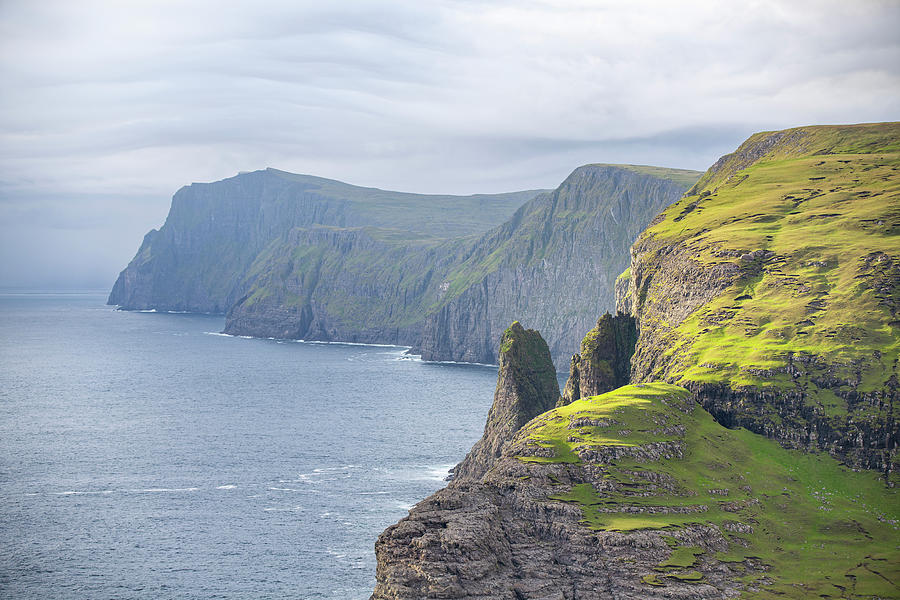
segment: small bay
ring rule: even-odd
[[[104,294],[0,294],[0,552],[0,596],[20,598],[368,598],[374,584],[374,541],[382,530],[406,515],[408,508],[442,486],[448,469],[462,458],[481,433],[496,382],[496,367],[422,363],[400,348],[235,338],[221,335],[222,316],[121,312],[104,305]]]

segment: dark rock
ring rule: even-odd
[[[547,345],[538,332],[530,329],[526,331],[517,320],[504,333],[500,345],[498,381],[493,404],[489,412],[483,436],[473,447],[465,458],[454,470],[454,480],[478,480],[492,465],[522,426],[536,416],[554,407],[559,399],[559,391],[555,371]]]
[[[613,317],[609,313],[605,313],[583,339],[580,354],[573,356],[568,380],[563,393],[563,405],[581,398],[601,394],[627,384],[630,380],[631,358],[634,353],[637,336],[634,317],[620,313]]]

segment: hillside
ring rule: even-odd
[[[491,195],[449,196],[412,194],[360,187],[322,178],[268,169],[242,174],[215,183],[194,183],[179,190],[173,198],[169,214],[162,228],[148,232],[136,255],[116,281],[108,301],[125,309],[142,309],[226,313],[245,291],[247,269],[268,246],[298,227],[324,226],[342,228],[370,227],[400,230],[402,237],[443,239],[478,234],[503,221],[540,190]]]
[[[626,298],[619,309],[634,315],[640,334],[632,366],[633,381],[667,381],[689,388],[722,423],[742,426],[777,439],[793,447],[826,450],[854,465],[895,473],[900,405],[897,379],[900,319],[900,123],[871,125],[807,127],[754,135],[734,153],[720,159],[682,200],[668,208],[634,243]]]
[[[721,426],[681,388],[667,384],[639,384],[574,402],[538,416],[523,427],[481,480],[456,482],[415,506],[408,517],[383,533],[375,547],[380,564],[374,599],[468,598],[473,599],[566,598],[724,598],[891,598],[900,594],[897,547],[899,514],[896,490],[887,490],[875,472],[853,472],[828,456],[785,450],[775,442],[742,429],[732,430]]]
[[[628,249],[636,237],[663,208],[676,201],[700,174],[692,171],[625,165],[586,165],[575,170],[555,191],[543,194],[525,205],[509,221],[485,234],[462,263],[454,267],[444,283],[447,289],[426,320],[421,351],[424,358],[493,363],[498,352],[497,342],[510,321],[517,320],[542,331],[558,369],[565,371],[571,356],[578,349],[577,341],[604,311],[614,309],[613,285],[615,278],[629,263]]]
[[[561,402],[493,445],[503,450],[491,464],[481,454],[475,477],[462,477],[413,508],[409,516],[385,531],[376,544],[378,567],[374,600],[525,598],[788,598],[879,599],[900,597],[900,504],[897,497],[897,327],[900,185],[900,123],[857,126],[809,127],[758,134],[715,164],[684,199],[665,210],[633,244],[631,265],[615,283],[620,315],[602,317],[586,336]],[[498,407],[523,407],[508,399],[517,389],[510,374],[501,370],[491,422],[504,422]],[[629,364],[631,384],[597,395],[620,379]]]

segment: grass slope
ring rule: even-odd
[[[900,123],[866,128],[818,127],[788,131],[802,133],[793,154],[783,148],[726,177],[708,173],[684,199],[667,209],[663,220],[642,234],[667,242],[688,244],[696,260],[709,266],[726,261],[743,265],[745,274],[732,287],[679,324],[659,323],[662,327],[675,327],[680,343],[668,349],[665,356],[677,360],[683,380],[731,382],[733,388],[745,385],[782,387],[795,385],[784,370],[788,354],[815,356],[830,364],[831,374],[862,393],[880,388],[895,367],[900,349],[900,322],[895,313],[900,301],[897,279],[900,239]],[[773,253],[758,269],[748,268],[741,254],[755,249]],[[844,412],[847,408],[824,391],[817,395],[829,411]]]
[[[754,135],[733,154],[720,159],[682,200],[672,205],[642,235],[634,247],[656,248],[662,258],[667,247],[686,248],[697,272],[735,265],[740,272],[729,287],[678,323],[666,320],[668,294],[657,277],[639,293],[642,315],[641,327],[658,336],[660,359],[646,378],[689,386],[694,383],[722,384],[736,391],[751,389],[778,394],[789,392],[802,396],[808,408],[837,428],[848,422],[886,422],[900,418],[900,404],[888,401],[847,403],[863,395],[888,399],[895,394],[900,342],[900,161],[900,123],[809,127]],[[666,260],[647,253],[643,258],[650,262]]]
[[[353,185],[334,180],[270,169],[265,172],[273,177],[302,186],[311,192],[326,198],[350,202],[357,224],[408,232],[425,233],[442,239],[476,234],[505,221],[523,204],[546,190],[533,190],[494,194],[452,195],[407,193]]]
[[[894,598],[900,596],[899,506],[896,489],[886,488],[874,472],[852,472],[827,455],[785,450],[775,442],[742,429],[732,430],[719,426],[707,412],[688,398],[687,390],[673,385],[656,383],[626,386],[602,395],[583,399],[545,413],[526,426],[521,434],[540,447],[552,449],[552,456],[519,456],[525,462],[583,464],[586,451],[605,451],[619,457],[597,464],[606,484],[602,495],[591,482],[579,484],[548,499],[576,503],[583,508],[585,526],[596,530],[621,531],[652,529],[673,532],[687,524],[700,523],[719,527],[729,538],[730,548],[707,558],[726,564],[749,585],[744,598]],[[666,578],[703,582],[700,560],[705,551],[700,547],[680,546],[673,536],[667,538],[673,554],[657,566],[657,573],[641,579],[648,586],[665,585]],[[767,564],[765,572],[745,571],[744,564]]]

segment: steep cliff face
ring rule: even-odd
[[[633,245],[631,266],[614,283],[618,309],[634,318],[638,331],[629,385],[598,396],[583,383],[579,355],[562,403],[524,425],[479,478],[458,480],[414,507],[409,516],[385,531],[376,543],[378,566],[374,599],[529,598],[884,598],[900,596],[896,539],[900,529],[896,474],[900,276],[900,123],[859,126],[811,127],[753,136],[737,152],[718,161],[686,198],[664,211]],[[616,368],[596,369],[589,381],[600,381]],[[609,316],[602,331],[615,331]]]
[[[496,195],[444,196],[411,194],[358,187],[327,179],[267,169],[240,175],[214,183],[189,185],[175,193],[167,220],[161,229],[148,233],[136,256],[120,275],[109,297],[109,303],[128,309],[151,309],[226,313],[254,284],[247,276],[249,268],[265,249],[278,240],[284,240],[294,228],[321,226],[359,228],[366,226],[397,229],[415,237],[450,238],[478,234],[503,221],[525,202],[538,194],[539,190]]]
[[[396,231],[370,228],[338,228],[320,227],[297,228],[262,252],[247,271],[248,290],[234,305],[227,315],[225,333],[268,337],[414,345],[420,340],[423,314],[439,295],[442,275],[448,272],[465,246],[462,242],[436,240],[430,237],[398,236]]]
[[[454,470],[454,479],[458,481],[478,481],[493,464],[518,430],[534,417],[554,407],[560,398],[555,369],[546,343],[536,330],[525,330],[517,320],[504,333],[501,339],[499,358],[500,366],[494,400],[488,415],[483,436],[473,447],[465,458]]]
[[[564,370],[583,333],[592,327],[597,314],[614,309],[613,281],[628,265],[628,248],[641,230],[664,208],[678,199],[699,175],[692,171],[616,165],[588,165],[575,170],[554,192],[538,197],[520,209],[512,219],[482,237],[465,260],[446,278],[447,294],[427,316],[420,351],[426,359],[491,362],[497,354],[496,342],[507,323],[515,318],[542,330],[558,368]]]
[[[557,366],[564,369],[578,339],[598,313],[612,308],[611,282],[628,261],[628,246],[658,211],[677,199],[701,174],[691,171],[622,165],[590,165],[577,169],[556,191],[540,194],[536,191],[486,196],[425,196],[354,187],[334,181],[271,170],[244,174],[215,184],[194,184],[177,192],[165,226],[148,234],[141,249],[116,282],[108,302],[127,308],[227,313],[226,332],[253,336],[395,343],[413,346],[428,360],[494,362],[498,340],[508,322],[519,320],[544,330]]]
[[[229,312],[225,332],[247,335],[410,344],[426,359],[494,363],[497,355],[497,343],[507,323],[517,319],[542,328],[551,339],[551,353],[558,367],[564,368],[576,335],[587,329],[587,315],[596,315],[598,306],[612,305],[612,294],[596,297],[627,260],[627,248],[639,230],[664,206],[675,200],[697,175],[692,172],[636,167],[597,165],[578,168],[555,192],[539,195],[516,212],[509,221],[478,237],[443,239],[397,231],[351,228],[301,228],[277,239],[258,256],[242,281],[243,294]],[[565,293],[578,287],[584,294]]]
[[[582,341],[580,354],[573,355],[570,366],[569,375],[564,391],[562,400],[565,405],[579,399],[604,393],[625,385],[630,381],[630,361],[635,349],[637,334],[634,320],[631,316],[619,313],[615,317],[606,312],[598,321],[596,326],[588,332]]]
[[[832,459],[784,450],[774,442],[743,430],[724,429],[682,389],[665,383],[626,387],[546,412],[524,426],[479,481],[456,481],[414,507],[409,516],[385,531],[376,542],[377,580],[373,600],[480,599],[564,599],[729,598],[743,593],[754,598],[833,598],[892,597],[899,589],[893,584],[897,512],[896,493],[885,488],[872,472],[854,473]]]
[[[640,334],[632,366],[632,381],[667,381],[687,387],[723,424],[743,427],[779,440],[789,447],[827,451],[854,466],[877,469],[889,475],[896,470],[900,400],[898,382],[900,254],[900,124],[810,127],[754,135],[733,154],[719,160],[685,198],[668,208],[634,243],[628,285],[619,308],[635,316]]]

